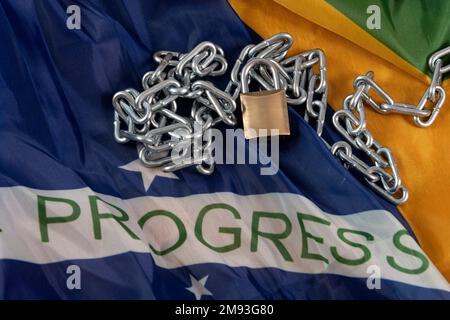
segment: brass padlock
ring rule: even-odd
[[[246,139],[250,139],[262,136],[267,136],[276,135],[271,131],[275,128],[278,132],[277,135],[290,135],[288,114],[285,90],[281,88],[280,78],[275,63],[267,59],[259,58],[255,58],[247,63],[243,69],[241,75],[241,80],[242,92],[240,96],[244,128],[244,134]],[[249,92],[250,71],[257,66],[265,65],[271,73],[274,85],[274,89],[255,92]],[[259,129],[265,129],[262,133]]]

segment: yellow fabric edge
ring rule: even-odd
[[[426,83],[430,81],[427,75],[405,60],[374,37],[330,4],[323,0],[274,0],[274,1],[300,16],[345,38],[351,41],[357,45],[390,62],[420,80]]]
[[[447,99],[435,124],[431,128],[421,129],[412,124],[412,119],[399,115],[382,115],[370,110],[367,113],[369,129],[377,140],[391,149],[396,157],[398,167],[405,185],[410,189],[410,200],[398,208],[415,233],[423,249],[436,266],[449,281],[450,277],[450,251],[448,245],[450,241],[450,216],[447,212],[450,207],[450,197],[446,197],[445,191],[450,189],[450,159],[440,147],[450,145],[450,126],[444,125],[450,122],[450,99]],[[288,31],[292,34],[295,42],[291,49],[292,53],[314,48],[323,48],[327,58],[327,69],[329,85],[329,104],[336,109],[340,109],[345,96],[353,92],[353,79],[371,69],[375,72],[375,80],[397,101],[417,103],[428,86],[425,83],[379,56],[371,53],[347,39],[300,16],[271,0],[229,0],[230,4],[244,22],[265,39],[278,32]],[[445,91],[450,92],[450,81],[444,83]]]

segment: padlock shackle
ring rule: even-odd
[[[267,66],[270,71],[271,72],[274,84],[274,90],[278,90],[282,88],[281,87],[280,77],[276,67],[275,62],[269,60],[264,58],[254,58],[247,63],[242,70],[241,75],[241,81],[242,93],[249,93],[250,71],[257,66],[263,65]]]

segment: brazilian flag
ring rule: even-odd
[[[377,141],[393,150],[404,183],[409,189],[409,200],[399,207],[383,198],[336,158],[295,106],[287,106],[290,135],[281,137],[273,176],[260,173],[275,162],[241,134],[242,145],[227,149],[243,151],[261,163],[218,163],[211,175],[201,175],[193,167],[171,172],[145,166],[134,143],[116,144],[113,97],[121,89],[142,87],[141,77],[159,67],[153,56],[157,51],[174,51],[179,58],[205,40],[220,46],[228,63],[227,74],[201,79],[224,91],[242,49],[280,32],[288,32],[295,38],[289,55],[317,48],[325,52],[328,84],[328,115],[341,108],[345,97],[354,92],[354,78],[373,70],[376,82],[397,101],[416,105],[432,81],[427,59],[436,51],[450,45],[450,1],[426,0],[102,0],[0,0],[0,299],[144,299],[167,300],[400,299],[450,299],[450,155],[450,98],[446,102],[432,127],[418,129],[407,116],[385,115],[367,109],[367,126]],[[206,317],[206,309],[190,309],[194,304],[176,302],[175,318],[189,318],[195,310],[197,318]],[[198,113],[193,100],[177,105],[180,115]],[[258,303],[259,317],[275,312],[271,303]],[[174,76],[173,82],[181,85],[174,97],[184,96],[186,85]],[[237,303],[230,312],[242,312],[253,303]],[[338,135],[331,124],[325,121],[324,133]],[[444,77],[443,88],[450,94],[450,81]],[[222,124],[215,126],[222,134],[229,127]],[[174,109],[159,108],[173,115]],[[240,120],[234,129],[242,129]]]

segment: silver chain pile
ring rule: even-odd
[[[226,72],[227,64],[223,51],[219,46],[209,42],[202,42],[188,53],[183,54],[178,52],[162,51],[156,52],[152,58],[160,65],[153,71],[147,72],[142,79],[143,92],[139,92],[134,89],[127,89],[114,94],[113,103],[115,109],[114,118],[114,138],[119,143],[125,143],[131,140],[138,144],[139,158],[146,167],[161,167],[165,171],[173,171],[186,167],[195,165],[197,170],[203,174],[211,174],[214,170],[214,164],[213,157],[209,149],[213,137],[207,134],[207,130],[221,121],[229,125],[236,125],[234,113],[236,106],[235,102],[230,95],[214,86],[211,82],[197,79],[208,76],[212,77],[222,75]],[[180,98],[193,100],[189,116],[182,116],[177,111],[177,100]],[[200,148],[193,144],[195,128],[201,128],[200,133],[203,139]],[[172,154],[173,149],[185,151],[175,159]],[[201,160],[191,156],[193,152],[201,155]],[[186,148],[186,144],[192,144],[193,148]]]
[[[211,151],[212,137],[207,131],[220,122],[233,126],[237,123],[234,114],[237,99],[242,90],[241,73],[245,65],[255,59],[267,59],[275,69],[280,83],[275,83],[267,64],[262,64],[250,70],[247,86],[252,80],[259,84],[259,90],[273,90],[278,87],[285,90],[287,103],[294,106],[304,105],[304,119],[308,122],[313,122],[318,136],[322,135],[327,107],[328,83],[327,85],[325,55],[321,49],[310,50],[285,58],[294,40],[289,33],[279,33],[260,43],[247,45],[241,52],[232,69],[229,83],[223,91],[214,86],[211,82],[197,79],[202,77],[223,75],[227,69],[227,62],[220,47],[210,42],[203,42],[187,53],[164,51],[155,52],[153,58],[160,65],[153,71],[147,72],[142,79],[143,92],[129,89],[116,93],[113,98],[114,112],[114,134],[116,142],[125,143],[131,140],[138,144],[139,158],[147,167],[161,167],[165,171],[173,171],[194,165],[201,174],[211,174],[214,170],[214,159]],[[434,122],[444,102],[446,95],[441,85],[443,74],[450,71],[450,65],[443,66],[442,58],[450,53],[450,46],[433,54],[428,61],[433,74],[432,82],[417,106],[403,103],[397,103],[374,81],[372,72],[356,78],[354,82],[355,92],[344,99],[343,108],[333,115],[333,123],[336,129],[347,141],[338,141],[331,146],[324,140],[331,152],[343,162],[346,168],[358,170],[372,188],[394,204],[404,203],[408,197],[408,191],[403,185],[391,150],[377,142],[367,128],[365,105],[369,105],[381,114],[398,113],[412,116],[417,126],[428,127]],[[199,161],[189,153],[184,152],[175,160],[171,154],[171,150],[191,144],[197,134],[194,129],[198,126],[204,139],[200,149],[194,145],[193,152],[200,152],[202,156]],[[182,116],[177,111],[177,98],[193,100],[189,117]],[[357,157],[353,152],[352,146],[366,156],[366,160]],[[369,93],[372,89],[382,102],[377,102]],[[431,109],[425,106],[432,103]]]

